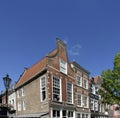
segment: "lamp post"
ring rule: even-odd
[[[4,85],[6,89],[6,104],[8,108],[8,90],[10,86],[11,81],[11,77],[10,79],[8,73],[5,78],[4,76],[3,79]]]

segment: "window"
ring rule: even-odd
[[[86,107],[87,109],[88,105],[88,97],[86,96],[84,96],[84,107]]]
[[[86,118],[88,118],[88,116],[90,115],[86,114]]]
[[[52,117],[55,118],[60,118],[60,110],[53,110],[53,112]]]
[[[95,94],[95,87],[93,83],[91,86],[91,93]]]
[[[18,101],[18,111],[21,111],[21,101]]]
[[[60,101],[61,90],[59,89],[61,88],[60,85],[60,79],[54,76],[53,77],[53,100],[56,101]]]
[[[61,59],[60,60],[60,72],[61,72],[65,74],[67,74],[67,63]]]
[[[85,114],[82,114],[82,118],[85,118]]]
[[[93,110],[94,110],[94,103],[93,99],[91,99],[90,104],[90,109]]]
[[[21,90],[18,90],[17,93],[17,98],[20,98],[21,94]]]
[[[67,83],[67,102],[72,103],[73,103],[73,87],[71,83]]]
[[[94,110],[97,111],[98,111],[98,102],[96,101],[94,101]]]
[[[67,118],[66,114],[67,116],[66,110],[63,110],[62,113],[63,117],[61,118]]]
[[[76,82],[78,86],[82,86],[82,77],[78,76],[76,78]]]
[[[10,106],[11,104],[11,99],[9,102]]]
[[[23,110],[26,110],[26,103],[23,99]]]
[[[83,87],[86,89],[88,89],[88,80],[84,79],[83,82]]]
[[[24,96],[25,95],[24,90],[24,88],[21,89],[22,96]]]
[[[81,118],[81,114],[79,113],[77,113],[77,118]]]
[[[96,85],[95,90],[95,94],[98,95],[98,87]]]
[[[42,80],[40,81],[41,87],[41,101],[44,101],[46,98],[46,84],[45,77],[43,77],[39,80]]]
[[[82,96],[80,95],[78,95],[78,106],[82,106]]]
[[[73,118],[73,111],[68,111],[68,118]]]

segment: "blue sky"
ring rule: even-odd
[[[8,73],[12,79],[12,83],[18,80],[19,76],[23,71],[25,67],[29,67],[38,61],[48,53],[56,47],[56,39],[57,37],[64,41],[67,45],[68,55],[70,61],[76,61],[82,66],[86,69],[91,72],[91,76],[100,75],[102,71],[113,67],[113,60],[116,53],[120,52],[120,1],[118,0],[57,0],[14,0],[10,1],[8,0],[0,1],[0,83],[1,81],[0,87],[0,91],[4,89],[2,78]]]

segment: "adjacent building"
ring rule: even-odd
[[[102,80],[100,76],[96,76],[94,77],[93,77],[89,80],[91,81],[90,84],[90,106],[91,114],[91,118],[97,118],[95,117],[100,118],[109,118],[107,117],[111,118],[109,117],[113,118],[114,114],[113,116],[113,106],[102,102],[102,98],[101,97],[98,93],[99,89],[101,89]]]
[[[89,118],[91,115],[89,104],[89,98],[90,100],[89,95],[89,86],[90,88],[89,84],[90,86],[89,75],[91,73],[82,67],[76,62],[72,62],[71,65],[72,69],[73,67],[75,79],[74,90],[75,103],[74,103],[76,107],[76,118]]]

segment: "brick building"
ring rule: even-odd
[[[81,118],[79,117],[86,118],[90,118],[89,101],[89,72],[83,68],[78,64],[75,62],[70,63],[67,56],[66,45],[59,39],[56,40],[57,45],[56,49],[55,49],[42,59],[31,67],[27,69],[28,68],[26,68],[18,81],[16,85],[16,116],[19,117],[32,117],[51,118]]]

